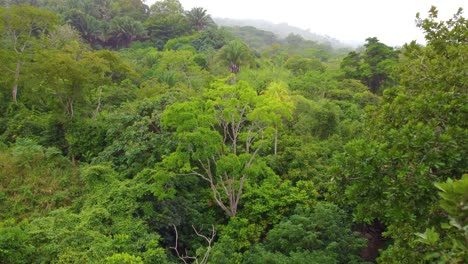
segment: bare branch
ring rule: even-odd
[[[207,236],[203,235],[198,231],[196,229],[192,224],[192,227],[197,235],[200,237],[204,238],[207,241],[208,245],[207,249],[204,255],[202,260],[201,260],[200,264],[206,264],[212,248],[211,246],[214,239],[216,235],[216,231],[215,230],[214,225],[212,225],[211,235],[212,236],[208,238]],[[198,259],[197,262],[198,264]]]
[[[261,144],[254,152],[251,157],[247,164],[246,163],[245,168],[249,168],[254,160],[258,152],[261,148]]]
[[[242,194],[243,188],[243,186],[246,180],[247,176],[244,174],[242,177],[240,182],[238,191],[237,196],[235,202],[235,208],[237,208],[238,203],[239,205],[240,198]]]
[[[172,225],[175,231],[175,245],[174,247],[170,247],[170,249],[174,249],[174,250],[176,253],[179,259],[183,261],[184,264],[187,264],[187,261],[185,260],[186,256],[185,257],[181,255],[180,254],[178,250],[178,234],[176,226],[173,223]]]
[[[173,226],[175,233],[175,246],[169,248],[174,250],[175,251],[177,256],[184,264],[188,264],[187,260],[192,260],[197,264],[206,264],[212,248],[212,244],[214,239],[216,235],[216,231],[213,224],[212,227],[210,238],[200,233],[201,229],[199,232],[192,224],[192,227],[196,234],[200,237],[207,241],[208,245],[204,255],[200,263],[197,256],[193,257],[189,256],[186,250],[185,255],[181,255],[178,249],[178,232],[176,227],[173,223],[172,225]]]

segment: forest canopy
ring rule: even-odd
[[[0,263],[407,263],[468,263],[467,243],[468,161],[468,70],[468,23],[461,8],[448,21],[439,20],[436,6],[423,14],[416,14],[416,25],[425,35],[425,46],[412,41],[398,48],[389,46],[370,35],[362,47],[351,50],[309,40],[294,34],[283,37],[252,27],[219,27],[203,6],[186,10],[178,0],[161,0],[150,6],[139,0],[2,0],[0,4],[0,251]]]

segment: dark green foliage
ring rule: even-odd
[[[25,232],[24,228],[24,224],[16,224],[14,220],[10,219],[11,220],[4,220],[0,221],[0,255],[1,263],[28,263],[27,259],[30,259],[34,251],[34,247],[30,244],[29,239],[29,235]]]
[[[384,91],[383,104],[378,108],[370,108],[366,136],[355,140],[345,146],[345,152],[335,157],[336,165],[332,167],[335,183],[332,191],[338,200],[354,207],[355,218],[368,222],[376,218],[385,223],[388,228],[386,235],[394,239],[393,245],[386,250],[381,258],[383,262],[406,262],[419,259],[421,254],[414,243],[415,233],[441,222],[442,218],[436,205],[437,197],[433,182],[444,181],[450,177],[458,179],[466,172],[467,156],[466,149],[467,143],[466,102],[467,98],[466,73],[462,61],[466,60],[467,43],[460,43],[453,35],[465,34],[459,29],[466,27],[466,21],[458,15],[448,23],[435,23],[436,10],[432,9],[430,18],[420,22],[420,26],[427,32],[428,47],[422,47],[412,43],[403,48],[402,64],[399,69],[401,86]]]
[[[317,102],[313,102],[302,99],[302,100],[298,102],[296,112],[297,118],[294,127],[298,134],[304,135],[308,134],[319,138],[324,139],[338,132],[338,127],[340,116],[342,115],[339,106],[328,100],[322,100]]]
[[[293,215],[283,220],[267,233],[266,241],[262,245],[257,247],[248,257],[246,263],[264,263],[268,260],[273,261],[272,263],[305,263],[303,258],[307,259],[308,263],[363,263],[358,256],[359,250],[365,245],[364,240],[352,232],[350,223],[345,213],[334,204],[324,203],[319,203],[312,208],[298,208]]]
[[[242,65],[248,65],[252,60],[252,56],[251,52],[245,43],[244,43],[239,39],[235,39],[224,45],[220,50],[218,54],[218,59],[224,64],[228,67],[230,73],[237,74],[240,72]]]
[[[67,141],[68,145],[68,155],[73,159],[77,159],[84,162],[89,162],[95,157],[103,150],[106,145],[105,137],[106,133],[106,127],[98,120],[84,119],[79,122],[74,122],[68,125],[67,131],[65,137]]]
[[[208,52],[219,49],[225,45],[229,41],[233,39],[233,37],[226,29],[222,28],[218,29],[213,27],[203,31],[197,38],[192,41],[192,44],[198,52]]]
[[[184,11],[178,0],[165,0],[163,1],[159,1],[150,7],[150,15],[144,24],[156,47],[162,48],[166,42],[170,39],[182,36],[188,34],[190,31],[190,25],[184,15]]]
[[[100,155],[97,157],[95,162],[111,162],[112,166],[119,172],[123,172],[129,176],[133,176],[146,167],[151,166],[160,161],[163,155],[168,154],[170,150],[174,148],[174,143],[167,132],[163,131],[160,125],[160,116],[167,105],[177,101],[178,94],[166,94],[168,95],[158,98],[146,100],[125,106],[120,113],[104,118],[104,122],[110,124],[107,131],[106,140],[108,144]]]
[[[129,17],[125,16],[126,17],[118,17],[114,18],[111,22],[110,27],[107,33],[108,34],[105,45],[108,45],[115,48],[118,47],[128,47],[132,41],[143,40],[147,39],[146,34],[144,27],[141,22],[135,20]]]
[[[197,31],[201,31],[210,26],[214,25],[214,21],[212,19],[210,15],[208,15],[206,10],[200,7],[195,7],[188,11],[186,13],[186,17],[191,27]]]
[[[393,71],[398,61],[398,51],[396,51],[392,48],[380,42],[376,37],[366,39],[365,47],[365,51],[361,54],[353,51],[348,54],[343,60],[340,67],[344,72],[346,78],[356,79],[361,80],[364,84],[368,86],[370,91],[375,94],[381,94],[384,88],[388,87],[395,84],[395,81],[393,75]]]
[[[419,238],[415,241],[423,246],[426,252],[425,259],[432,262],[443,263],[460,263],[468,261],[467,245],[466,242],[468,238],[467,230],[468,222],[468,215],[465,204],[468,202],[468,175],[465,174],[460,180],[453,181],[450,177],[446,182],[435,184],[439,191],[439,202],[441,207],[448,216],[447,222],[442,222],[440,226],[427,228],[424,233],[416,233]]]

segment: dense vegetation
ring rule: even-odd
[[[398,49],[390,47],[371,36],[359,50],[347,52],[291,34],[285,38],[251,27],[219,28],[203,7],[185,11],[177,0],[162,0],[149,7],[139,0],[46,0],[14,1],[2,0],[0,4],[0,182],[0,263],[363,263],[376,261],[380,263],[468,263],[468,178],[467,174],[468,26],[461,9],[449,21],[438,21],[436,7],[431,9],[427,18],[417,16],[417,25],[426,35],[426,46],[411,42]]]

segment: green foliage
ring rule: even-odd
[[[444,222],[441,225],[442,230],[438,231],[433,227],[427,228],[425,232],[415,234],[420,238],[415,241],[424,245],[426,252],[425,259],[432,262],[443,263],[460,263],[468,261],[467,247],[466,242],[468,238],[468,215],[466,205],[468,201],[468,175],[465,174],[460,180],[453,181],[450,177],[445,183],[436,183],[435,185],[439,190],[440,202],[440,206],[448,216],[449,223]]]
[[[399,69],[400,87],[388,89],[384,92],[383,103],[377,108],[369,108],[366,137],[352,141],[345,146],[345,152],[335,156],[336,163],[331,172],[335,182],[331,191],[337,200],[352,206],[356,219],[369,222],[376,218],[384,222],[388,228],[385,234],[393,239],[393,243],[382,255],[381,262],[411,262],[419,259],[414,233],[434,226],[442,220],[436,206],[437,196],[433,181],[444,181],[450,177],[460,178],[466,171],[466,149],[467,141],[466,110],[464,106],[467,99],[466,86],[466,72],[461,62],[466,59],[467,44],[454,40],[454,35],[465,34],[459,28],[467,23],[458,13],[454,19],[447,22],[436,23],[433,8],[433,16],[421,22],[419,26],[430,28],[433,35],[427,33],[428,47],[421,47],[412,42],[403,48],[403,57]],[[439,41],[444,38],[444,45]]]
[[[187,46],[191,44],[197,36],[198,35],[192,35],[190,36],[186,36],[170,39],[164,46],[164,50],[173,50],[175,51],[181,49],[187,49]]]
[[[110,27],[107,33],[108,34],[106,44],[115,47],[128,47],[132,41],[141,40],[146,39],[146,32],[142,23],[131,18],[127,16],[122,17],[117,17],[112,20],[110,24]]]
[[[324,139],[338,132],[338,126],[341,115],[341,110],[338,105],[328,100],[321,100],[317,102],[309,101],[299,96],[295,113],[296,117],[294,127],[295,131],[299,134],[306,135],[308,134],[321,139]]]
[[[194,59],[194,53],[189,50],[180,50],[176,51],[166,51],[160,54],[161,57],[157,64],[154,73],[161,83],[165,83],[170,87],[185,85],[187,88],[199,91],[203,86],[207,84],[208,77],[208,73],[199,66]]]
[[[68,145],[68,155],[74,159],[77,159],[84,162],[90,161],[100,153],[104,148],[106,129],[99,121],[95,120],[89,120],[83,119],[78,122],[72,122],[68,127],[65,137],[67,141]]]
[[[186,13],[186,17],[189,23],[192,28],[198,31],[202,31],[203,30],[207,27],[213,25],[214,25],[214,21],[212,19],[210,15],[208,15],[206,10],[200,7],[195,7],[188,11]]]
[[[291,214],[294,207],[298,205],[313,206],[316,202],[318,194],[312,181],[299,181],[294,184],[288,180],[281,180],[277,175],[271,175],[259,184],[247,184],[244,197],[245,201],[244,208],[240,215],[245,217],[259,226],[265,229],[269,226],[278,223],[282,216]]]
[[[110,6],[111,12],[113,17],[118,17],[127,16],[133,19],[138,21],[142,21],[147,18],[148,12],[148,8],[143,1],[139,0],[115,0],[110,2]]]
[[[87,42],[92,45],[99,45],[100,41],[104,40],[105,36],[104,35],[104,23],[99,20],[93,16],[85,13],[84,11],[76,9],[71,9],[64,14],[65,18],[64,18],[67,23],[75,29],[78,30],[82,38]]]
[[[271,32],[258,29],[254,27],[250,26],[243,26],[241,27],[235,27],[225,28],[228,30],[236,37],[240,39],[247,44],[247,46],[253,50],[260,51],[265,49],[271,45],[280,42],[277,36]]]
[[[98,87],[109,84],[114,81],[119,82],[129,78],[135,77],[135,73],[129,68],[129,65],[122,61],[117,54],[108,51],[86,52],[81,52],[78,46],[64,51],[51,49],[38,54],[38,59],[47,60],[47,63],[37,63],[34,69],[40,82],[39,85],[28,87],[33,94],[37,94],[43,101],[51,101],[54,103],[49,106],[54,112],[60,110],[72,120],[76,114],[88,116],[94,115],[101,110],[102,101],[102,89],[98,89]],[[28,98],[28,104],[34,104],[38,98]]]
[[[169,106],[162,116],[162,121],[165,126],[174,129],[175,134],[179,141],[178,150],[167,157],[162,164],[170,169],[175,169],[181,173],[186,173],[200,176],[209,183],[216,203],[230,216],[235,216],[245,182],[249,178],[258,176],[257,166],[260,166],[258,153],[271,137],[271,131],[274,122],[279,122],[279,114],[282,110],[276,105],[272,107],[267,107],[267,103],[261,96],[257,96],[254,90],[246,83],[240,82],[236,85],[227,85],[222,82],[226,80],[218,80],[204,94],[203,100],[198,99]]]
[[[96,159],[95,162],[110,162],[117,171],[122,172],[129,176],[134,176],[140,171],[149,166],[150,167],[162,159],[162,155],[168,154],[174,147],[175,143],[167,133],[163,131],[160,125],[160,117],[166,106],[179,100],[182,96],[177,93],[169,93],[166,95],[158,98],[148,99],[126,105],[118,112],[104,117],[102,122],[109,124],[105,139],[108,144]]]
[[[317,59],[313,59],[305,58],[297,56],[292,56],[286,61],[284,67],[292,71],[294,75],[302,75],[308,72],[309,71],[313,71],[324,72],[325,70],[325,66]]]
[[[271,62],[268,61],[260,63],[259,68],[254,69],[248,68],[240,72],[237,76],[238,79],[248,82],[257,92],[257,93],[261,93],[267,89],[272,83],[283,83],[290,78],[291,73],[287,70],[282,67],[274,65],[273,66]]]
[[[395,82],[392,76],[394,68],[396,67],[398,60],[398,52],[382,43],[378,39],[374,37],[372,38],[367,38],[365,45],[364,43],[365,50],[362,54],[352,51],[343,59],[340,67],[344,72],[346,78],[356,79],[361,80],[364,84],[368,86],[370,91],[378,94],[382,93],[383,89],[395,83]]]
[[[127,253],[117,253],[109,257],[106,258],[106,263],[113,264],[140,264],[144,263],[141,258],[142,257],[136,257]]]
[[[228,43],[221,48],[218,54],[218,58],[225,64],[226,64],[230,72],[235,74],[239,73],[241,65],[248,64],[253,60],[252,56],[248,47],[243,42],[237,39]]]
[[[170,39],[182,36],[189,32],[190,26],[184,15],[184,11],[181,4],[178,0],[166,0],[162,1],[159,1],[150,7],[150,16],[145,22],[145,26],[147,29],[149,34],[153,39],[153,41],[157,47],[162,48],[166,42]]]
[[[31,216],[43,215],[53,209],[68,205],[80,194],[81,182],[77,176],[77,168],[70,163],[67,159],[63,157],[58,149],[53,147],[47,148],[39,145],[31,139],[18,139],[16,143],[8,149],[0,153],[0,166],[3,168],[0,171],[0,209],[1,219],[6,219],[10,218],[21,219]]]
[[[22,83],[20,78],[23,74],[24,68],[29,66],[33,56],[41,47],[41,43],[47,33],[53,30],[57,23],[57,18],[54,13],[48,12],[29,5],[13,5],[8,8],[0,7],[0,20],[2,41],[0,47],[0,55],[4,66],[11,75],[7,79],[6,83],[11,89],[12,101],[17,104],[18,88]]]
[[[425,20],[417,16],[417,25],[426,33],[427,47],[411,43],[397,50],[369,37],[361,51],[333,50],[330,45],[307,40],[293,33],[281,40],[272,33],[250,27],[216,28],[205,9],[200,7],[185,11],[178,0],[158,1],[150,8],[139,0],[95,1],[91,0],[4,1],[0,10],[0,59],[4,68],[0,73],[0,263],[174,263],[186,256],[199,256],[198,260],[186,258],[186,262],[215,263],[362,263],[370,251],[383,247],[376,261],[384,263],[459,263],[466,262],[466,171],[467,157],[466,88],[467,24],[460,11],[449,21],[437,21],[437,10],[433,7]],[[212,225],[217,235],[212,238],[202,231]],[[368,241],[368,248],[362,251],[366,240],[353,232],[357,228]],[[383,223],[384,229],[364,223]],[[200,257],[211,252],[208,259]],[[38,7],[17,3],[32,3]]]
[[[82,263],[110,261],[137,261],[166,263],[166,254],[158,245],[159,235],[149,232],[145,223],[136,217],[139,206],[136,200],[145,194],[137,183],[127,180],[121,180],[120,176],[109,167],[99,165],[85,167],[82,171],[82,177],[86,183],[86,193],[74,204],[74,208],[55,210],[45,217],[34,219],[26,228],[30,243],[36,247],[35,260],[46,262],[77,262]]]
[[[219,29],[214,27],[210,27],[199,34],[197,38],[192,41],[192,44],[198,52],[209,53],[219,49],[225,45],[230,39],[231,41],[233,37],[226,29],[222,28]]]
[[[247,257],[247,263],[263,263],[268,259],[272,260],[277,259],[272,263],[303,263],[300,259],[306,256],[308,263],[362,263],[357,254],[359,250],[364,244],[364,240],[352,232],[350,223],[343,211],[333,204],[321,202],[312,208],[298,208],[293,215],[283,220],[268,232],[266,240],[262,245],[257,248],[258,252]]]
[[[28,238],[28,234],[24,231],[24,227],[20,225],[16,225],[14,219],[9,219],[11,220],[0,221],[0,257],[3,263],[27,263],[34,251],[34,247],[29,243]]]

